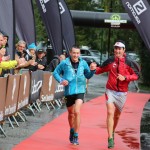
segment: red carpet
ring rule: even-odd
[[[67,113],[62,114],[57,118],[51,122],[50,122],[41,128],[30,137],[20,143],[13,148],[13,150],[107,150],[107,141],[106,118],[106,114],[105,97],[101,96],[90,101],[84,104],[82,108],[81,115],[82,118],[80,131],[79,136],[79,140],[80,144],[79,146],[75,146],[69,143],[68,138],[69,132],[69,128],[67,120]],[[120,119],[115,136],[115,146],[114,150],[129,150],[134,149],[140,150],[140,124],[143,108],[146,103],[150,98],[150,94],[128,93],[128,98],[123,112]]]

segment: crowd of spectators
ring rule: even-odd
[[[47,63],[46,51],[44,48],[40,48],[38,49],[35,43],[31,43],[30,45],[27,45],[25,41],[21,40],[19,40],[15,46],[15,58],[14,60],[10,60],[10,56],[8,54],[8,43],[9,37],[5,34],[2,32],[0,32],[0,76],[3,77],[11,73],[18,74],[22,73],[22,70],[34,71],[39,70],[48,71],[53,72],[55,68],[60,62],[63,59],[65,59],[65,55],[55,56],[54,57],[52,61],[48,64]],[[13,71],[10,71],[10,69],[13,69]]]

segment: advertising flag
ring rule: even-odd
[[[62,36],[61,24],[60,15],[59,9],[58,2],[57,0],[36,0],[37,4],[38,7],[41,15],[42,20],[45,25],[47,31],[48,37],[50,40],[52,47],[54,51],[54,55],[58,55],[62,54],[63,47]]]
[[[15,29],[14,24],[14,16],[13,5],[13,1],[11,0],[1,0],[0,3],[1,1],[0,6],[0,32],[3,32],[1,33],[5,32],[5,34],[9,37],[8,40],[7,54],[11,56],[9,57],[12,59],[14,59],[15,54],[14,49],[15,49],[14,46]]]
[[[70,10],[68,8],[64,0],[57,0],[59,1],[59,5],[61,18],[62,31],[63,39],[63,43],[64,47],[67,52],[70,50],[73,45],[75,45],[75,39],[74,28],[72,19]]]
[[[149,0],[122,0],[123,5],[125,8],[130,17],[138,31],[145,44],[150,51],[150,16],[149,18],[150,14],[150,2],[147,1]]]
[[[35,43],[36,41],[35,30],[35,26],[34,15],[33,11],[32,0],[14,0],[15,10],[15,16],[16,28],[16,32],[19,39],[20,40],[24,40],[27,44],[28,45],[32,43]]]

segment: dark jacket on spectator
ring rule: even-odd
[[[60,62],[59,56],[57,55],[55,55],[53,59],[49,64],[46,69],[46,71],[48,71],[53,72],[54,70]]]

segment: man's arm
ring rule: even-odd
[[[55,68],[55,69],[53,73],[54,78],[60,83],[63,81],[63,77],[62,79],[61,74],[63,70],[63,65],[65,64],[61,63]]]
[[[85,62],[84,66],[85,64],[85,73],[84,74],[87,79],[89,79],[94,75],[96,68],[97,64],[96,66],[96,62],[95,64],[94,62],[90,64],[90,69],[87,63]]]

